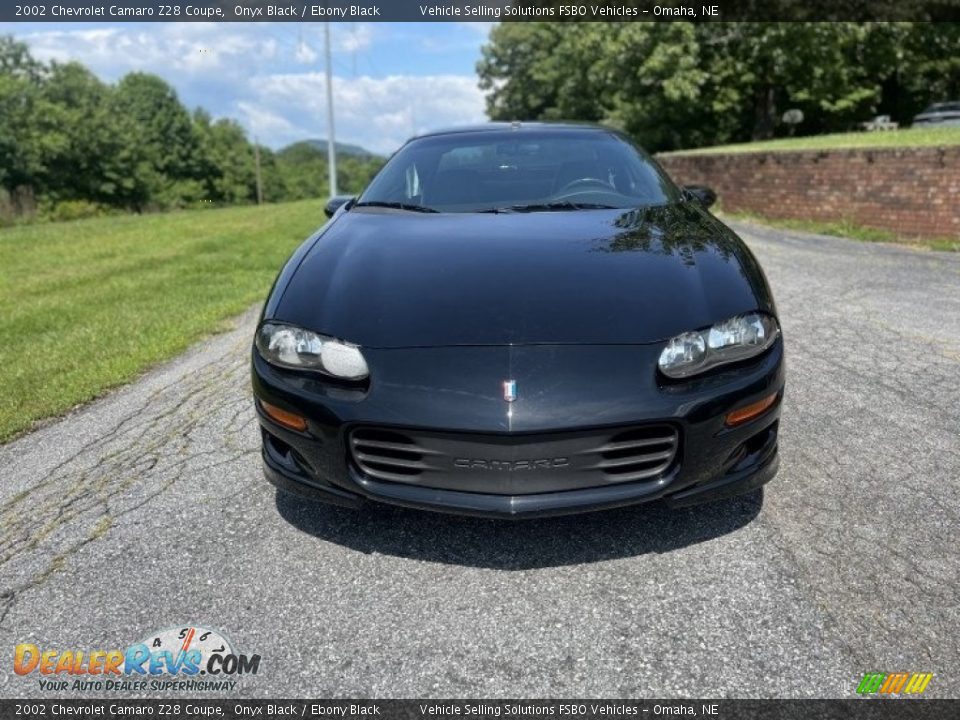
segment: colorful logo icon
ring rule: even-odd
[[[515,380],[505,380],[503,383],[503,396],[505,401],[512,402],[516,400],[517,396],[517,384]]]
[[[933,673],[915,673],[902,672],[898,673],[866,673],[855,691],[859,694],[875,694],[892,695],[897,694],[918,695],[924,692],[932,679]]]

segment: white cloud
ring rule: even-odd
[[[355,53],[367,50],[372,45],[374,37],[374,31],[371,25],[363,23],[334,23],[330,31],[331,52],[335,54],[342,53]],[[298,28],[295,36],[292,30],[284,31],[291,41],[296,43],[295,59],[299,62],[305,64],[311,64],[319,61],[325,42],[323,29],[311,25],[304,28]],[[276,31],[276,26],[272,29]]]
[[[157,73],[173,85],[187,106],[202,105],[216,117],[235,117],[264,144],[277,147],[300,139],[326,137],[326,93],[323,69],[323,28],[319,24],[253,23],[157,23],[149,26],[135,25],[104,27],[85,25],[26,33],[20,37],[30,44],[32,54],[42,60],[79,60],[109,83],[134,70]],[[374,75],[346,76],[343,54],[361,52],[372,53],[381,45],[409,44],[411,57],[424,48],[418,35],[407,36],[405,29],[377,27],[366,23],[332,24],[331,29],[335,73],[334,86],[337,138],[383,153],[391,152],[411,135],[435,127],[484,121],[484,100],[473,75],[430,71],[425,76],[399,71],[382,78],[377,71],[386,63],[366,57]],[[451,34],[449,42],[465,43]]]
[[[113,80],[134,69],[169,75],[171,71],[196,77],[212,73],[230,73],[241,75],[244,67],[253,64],[261,66],[278,57],[280,46],[274,35],[260,31],[257,25],[205,23],[158,23],[146,30],[138,26],[101,28],[92,30],[65,30],[43,31],[23,35],[23,39],[29,43],[33,55],[42,60],[78,60],[106,79]]]
[[[382,78],[363,76],[348,79],[335,77],[333,83],[337,139],[358,144],[381,153],[390,153],[412,135],[434,127],[480,122],[485,119],[483,97],[473,76],[449,75],[415,76],[411,75],[393,75]],[[251,79],[251,88],[255,94],[257,107],[270,108],[272,112],[288,118],[298,118],[295,136],[289,135],[287,141],[305,137],[326,137],[326,89],[324,73],[302,73],[297,74],[276,74]],[[304,133],[303,127],[315,128]]]
[[[335,26],[331,33],[331,44],[334,52],[355,52],[367,49],[372,45],[374,35],[372,25],[364,23],[360,23],[351,27]]]
[[[473,31],[483,39],[486,40],[488,37],[491,29],[499,23],[496,22],[458,22],[457,25],[467,28]]]
[[[236,106],[241,116],[239,119],[259,141],[266,137],[274,137],[280,135],[290,137],[302,136],[302,132],[286,118],[263,107],[248,101],[237,101]]]
[[[306,42],[300,41],[297,46],[296,57],[297,61],[306,64],[310,64],[316,61],[318,57],[318,53],[313,50]]]

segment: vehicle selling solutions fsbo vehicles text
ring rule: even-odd
[[[461,6],[420,4],[419,9],[422,17],[437,18],[486,18],[498,20],[502,18],[589,18],[604,18],[608,19],[638,17],[645,15],[659,17],[699,17],[696,8],[692,6],[665,6],[655,5],[650,10],[631,6],[561,5],[545,7],[531,6],[513,6],[467,5]],[[719,16],[719,5],[702,5],[699,14],[703,16]]]

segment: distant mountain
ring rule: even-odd
[[[290,154],[290,151],[303,150],[301,149],[308,148],[322,152],[325,155],[327,151],[327,139],[308,139],[294,143],[283,148],[278,152],[281,154]],[[336,151],[338,155],[348,155],[360,158],[369,158],[378,157],[378,155],[362,147],[357,145],[339,142],[335,142]]]
[[[283,148],[275,153],[276,165],[282,176],[288,197],[297,199],[326,196],[328,183],[327,149],[325,140],[313,139],[294,143]],[[361,147],[338,142],[337,182],[339,191],[348,194],[356,194],[366,186],[385,161],[383,157],[372,153]]]

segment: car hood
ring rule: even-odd
[[[756,309],[774,311],[767,284],[753,256],[731,231],[692,202],[637,210],[475,214],[430,214],[361,208],[339,213],[320,235],[272,303],[271,317],[366,346],[383,348],[523,344],[639,344],[657,342],[687,330],[704,327],[738,313]]]

